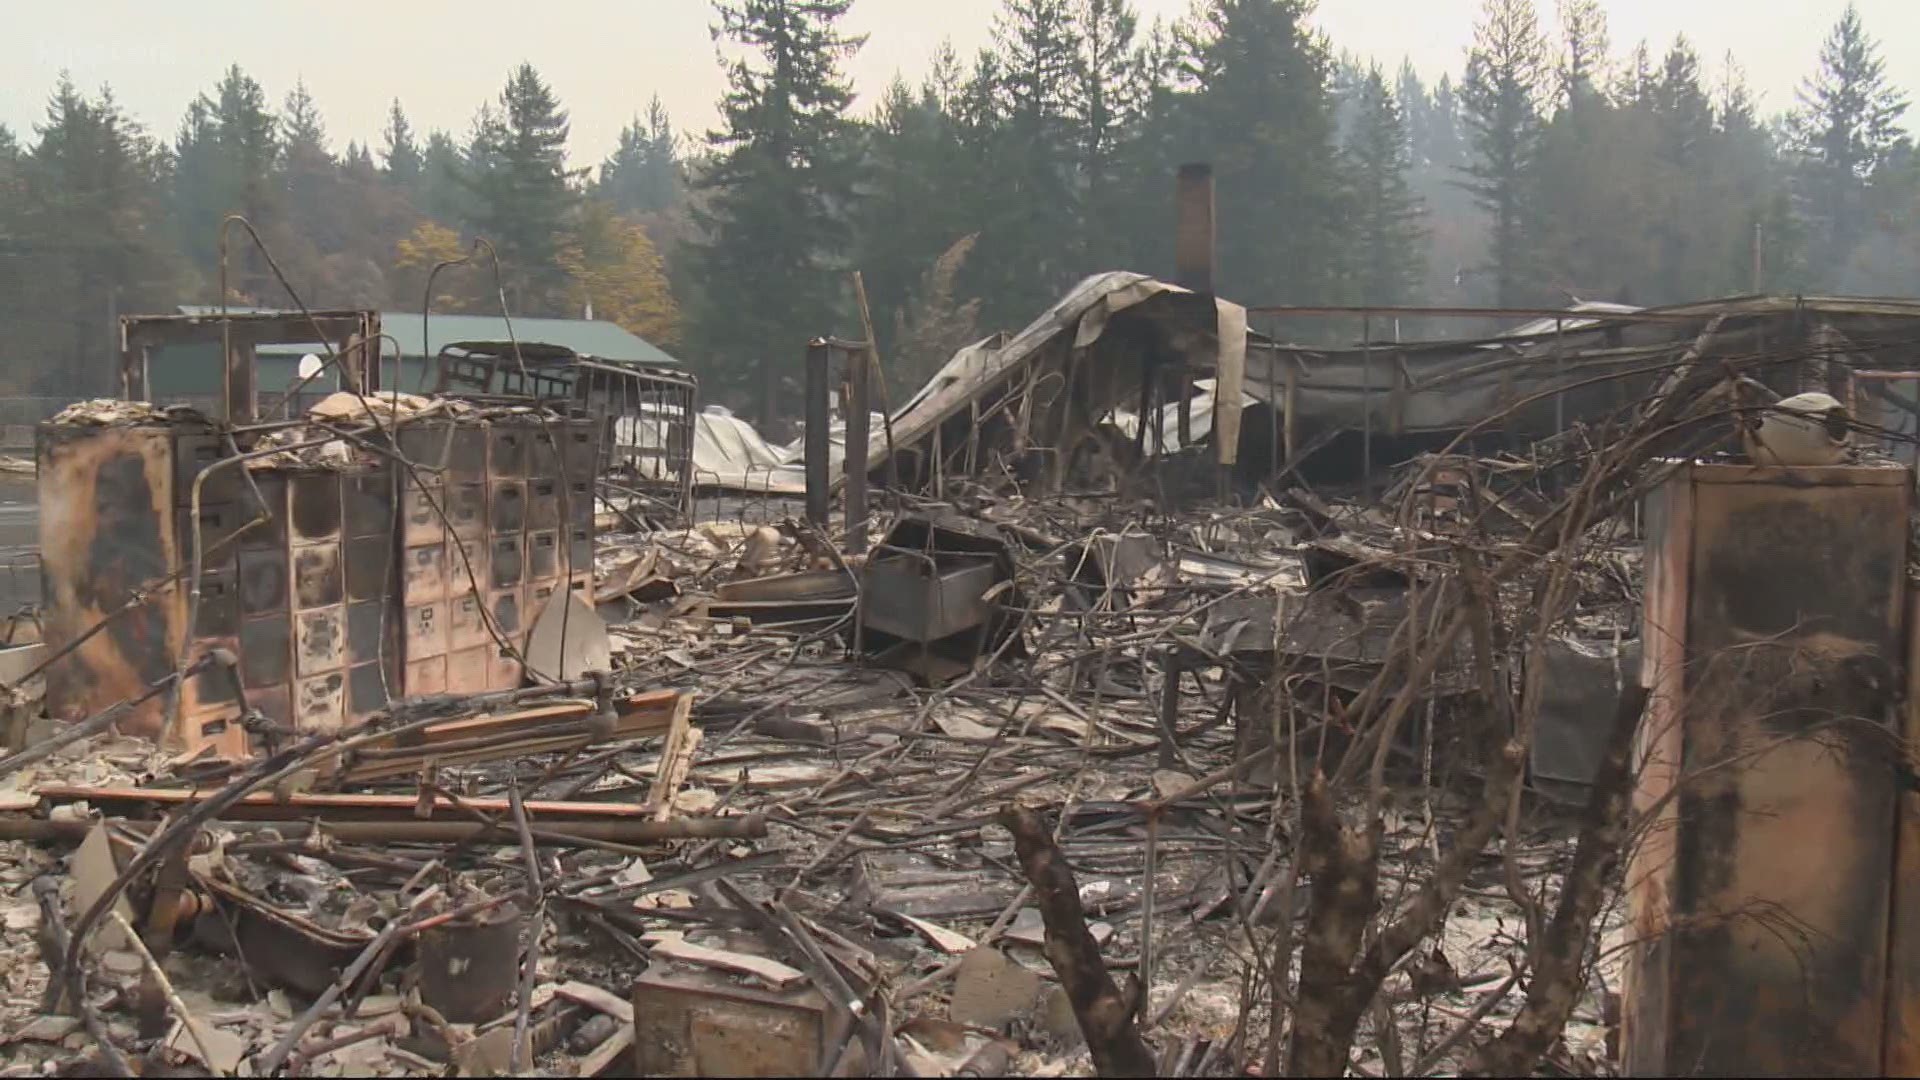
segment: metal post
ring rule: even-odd
[[[256,347],[251,338],[236,340],[229,338],[226,350],[226,369],[224,419],[228,424],[252,423],[258,416]]]
[[[1216,250],[1214,178],[1211,164],[1190,163],[1179,166],[1176,183],[1176,233],[1175,240],[1176,284],[1210,299],[1214,288]],[[1173,389],[1178,403],[1177,430],[1182,452],[1191,448],[1192,387],[1190,374],[1182,362],[1176,370]]]
[[[1554,366],[1556,382],[1554,403],[1555,415],[1555,432],[1556,436],[1564,431],[1565,423],[1564,418],[1563,345],[1563,328],[1564,320],[1556,317],[1555,324],[1554,355]]]
[[[118,347],[110,351],[110,356],[115,360],[122,360],[124,353],[124,341],[118,311],[118,287],[110,285],[107,290],[106,301],[106,321],[110,340],[120,343]],[[123,389],[121,374],[117,371],[109,370],[109,397],[113,389]]]
[[[1282,460],[1285,466],[1290,468],[1294,463],[1296,451],[1295,429],[1296,409],[1296,398],[1300,373],[1300,362],[1296,356],[1289,355],[1284,377],[1283,413],[1281,429],[1284,453]]]
[[[1161,769],[1177,768],[1177,721],[1179,705],[1179,688],[1183,666],[1177,647],[1165,647],[1160,654],[1160,664],[1163,675],[1162,694],[1158,715],[1159,727],[1159,741],[1157,767]]]
[[[824,531],[828,526],[830,495],[829,459],[830,451],[830,429],[829,384],[830,348],[823,339],[816,339],[808,345],[805,359],[804,444],[804,462],[806,493],[806,518],[811,525]]]
[[[844,458],[845,480],[845,508],[847,528],[847,550],[853,554],[863,554],[867,548],[867,472],[869,433],[869,370],[867,349],[849,351],[846,361],[849,390],[845,423],[846,443]]]
[[[1363,315],[1363,424],[1362,428],[1363,446],[1363,479],[1362,496],[1363,500],[1371,498],[1372,484],[1371,438],[1372,434],[1371,413],[1371,351],[1370,315]]]

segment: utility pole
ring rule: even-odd
[[[1764,249],[1764,220],[1756,220],[1754,224],[1752,247],[1752,292],[1757,295],[1763,291]]]

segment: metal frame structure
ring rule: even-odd
[[[1408,373],[1405,352],[1441,343],[1431,340],[1375,341],[1374,330],[1384,324],[1397,326],[1399,319],[1552,320],[1552,327],[1536,336],[1552,339],[1550,358],[1558,375],[1572,354],[1561,342],[1565,334],[1646,324],[1707,327],[1693,347],[1697,351],[1711,340],[1721,318],[1785,316],[1796,325],[1814,310],[1873,314],[1891,305],[1920,312],[1907,302],[1758,295],[1628,311],[1586,311],[1544,307],[1484,307],[1385,305],[1247,305],[1249,319],[1263,319],[1263,333],[1249,344],[1249,374],[1254,370],[1253,355],[1262,355],[1268,384],[1279,387],[1271,451],[1275,476],[1284,476],[1324,444],[1296,445],[1296,396],[1307,373],[1306,355],[1317,353],[1357,353],[1362,357],[1361,423],[1363,490],[1373,490],[1372,447],[1375,437],[1401,435],[1396,421],[1383,430],[1373,422],[1373,398],[1382,394],[1396,406],[1421,387]],[[1272,330],[1286,320],[1358,320],[1361,340],[1356,345],[1316,347],[1287,343]],[[1826,389],[1844,401],[1853,399],[1853,373],[1845,364],[1829,361],[1825,366]],[[1564,432],[1567,422],[1567,390],[1552,394],[1553,431]],[[1500,335],[1454,341],[1461,346],[1499,341]]]
[[[125,400],[147,400],[150,396],[149,363],[152,348],[219,341],[224,356],[220,419],[231,426],[260,420],[257,350],[260,345],[323,343],[335,355],[344,387],[370,393],[379,390],[380,314],[367,310],[333,310],[304,313],[230,313],[223,315],[132,315],[119,318],[121,392]]]
[[[595,476],[602,484],[652,498],[649,492],[670,492],[674,512],[690,519],[693,505],[693,448],[698,382],[691,374],[664,368],[599,360],[563,346],[530,342],[457,342],[443,346],[436,358],[436,394],[480,400],[531,400],[550,405],[566,402],[592,419],[601,433]]]

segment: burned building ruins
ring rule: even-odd
[[[879,345],[796,329],[791,360],[806,384],[804,433],[784,448],[710,402],[690,375],[508,332],[443,340],[406,387],[377,312],[229,310],[122,319],[121,398],[76,403],[37,429],[42,604],[17,618],[41,638],[0,651],[7,717],[0,767],[0,941],[12,959],[0,1030],[17,1074],[392,1075],[1267,1075],[1904,1073],[1920,1058],[1911,891],[1920,886],[1915,480],[1920,302],[1755,296],[1652,309],[1593,303],[1553,312],[1244,305],[1214,292],[1207,171],[1182,171],[1176,280],[1118,271],[1087,277],[1016,331],[963,347],[921,388],[890,386]],[[183,341],[215,359],[218,400],[185,405],[151,389]],[[313,354],[291,387],[260,385],[262,349]]]

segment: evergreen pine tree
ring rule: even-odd
[[[700,182],[709,200],[695,215],[707,235],[695,255],[698,336],[716,363],[715,382],[757,395],[763,423],[782,411],[781,370],[791,370],[807,335],[828,330],[848,291],[840,270],[849,235],[845,220],[856,172],[849,159],[847,110],[853,94],[840,66],[865,41],[838,29],[852,0],[720,0],[714,34],[744,46],[750,55],[728,66],[728,89],[720,103],[724,127],[708,136],[718,156]]]
[[[1643,39],[1636,44],[1626,63],[1617,71],[1610,96],[1619,108],[1640,108],[1648,106],[1655,81],[1655,75],[1647,42]]]
[[[365,207],[352,205],[338,165],[328,148],[326,130],[318,108],[303,81],[298,81],[286,97],[279,125],[281,133],[278,174],[286,212],[264,226],[264,232],[289,280],[307,303],[331,306],[345,301],[347,293],[365,295],[350,278],[363,268],[340,257],[373,225]],[[371,291],[376,296],[384,290],[377,287]]]
[[[1328,87],[1332,102],[1335,142],[1343,146],[1350,140],[1357,125],[1371,65],[1350,51],[1342,50],[1332,66]]]
[[[421,151],[414,138],[413,131],[399,100],[395,98],[391,103],[388,121],[383,132],[385,143],[382,156],[387,177],[394,183],[408,189],[420,179],[424,165]]]
[[[1711,278],[1714,291],[1724,294],[1740,294],[1780,287],[1786,278],[1775,274],[1793,267],[1794,258],[1772,259],[1766,251],[1771,246],[1777,254],[1787,254],[1780,245],[1794,237],[1794,230],[1779,231],[1775,215],[1776,195],[1784,195],[1783,170],[1741,67],[1731,53],[1727,54],[1713,102],[1714,126],[1712,166],[1714,196],[1730,215],[1725,234],[1718,238],[1719,259]],[[1759,249],[1759,280],[1754,277],[1756,245]],[[1783,197],[1778,201],[1783,213],[1787,204]]]
[[[1677,167],[1684,166],[1704,150],[1706,141],[1713,128],[1712,106],[1700,79],[1699,60],[1690,45],[1682,35],[1676,39],[1663,61],[1651,89],[1649,102],[1660,132],[1659,151],[1663,160]]]
[[[1411,302],[1425,267],[1425,236],[1421,226],[1422,208],[1408,186],[1410,160],[1407,136],[1397,96],[1376,64],[1358,90],[1354,125],[1345,144],[1353,203],[1350,237],[1354,250],[1353,300],[1367,305],[1397,305]]]
[[[281,126],[284,148],[288,153],[305,152],[327,156],[325,127],[317,106],[303,80],[297,80],[294,88],[286,98]]]
[[[281,203],[275,170],[280,154],[278,123],[268,108],[265,91],[236,64],[229,68],[211,96],[203,93],[190,103],[175,142],[175,169],[172,195],[173,219],[183,248],[211,282],[218,265],[218,233],[227,214],[240,213],[264,233],[272,227]],[[251,300],[274,295],[278,289],[250,241],[234,245],[228,269],[228,286],[239,298]]]
[[[1307,29],[1307,0],[1209,0],[1198,10],[1180,75],[1190,91],[1183,96],[1181,158],[1214,163],[1220,219],[1236,223],[1218,237],[1219,291],[1264,303],[1311,303],[1336,294],[1345,252],[1339,233],[1340,203],[1328,85],[1331,63],[1325,42]]]
[[[596,194],[620,213],[632,215],[658,212],[672,206],[678,197],[680,163],[677,139],[664,106],[656,94],[650,102],[645,122],[636,116],[622,129],[615,152],[600,165]]]
[[[580,174],[567,168],[568,117],[554,93],[531,64],[522,64],[511,73],[499,99],[499,110],[485,110],[477,121],[466,161],[472,204],[471,222],[478,234],[489,241],[497,253],[510,312],[529,315],[558,315],[568,310],[569,282],[558,258],[572,226],[577,194],[573,182]]]
[[[1528,175],[1538,147],[1540,128],[1539,101],[1544,73],[1545,53],[1532,0],[1485,0],[1462,88],[1464,113],[1474,150],[1466,185],[1493,222],[1490,251],[1496,301],[1501,306],[1517,305],[1526,286],[1528,254],[1526,232]]]
[[[1428,157],[1436,166],[1456,170],[1464,167],[1468,159],[1468,147],[1460,97],[1450,74],[1443,73],[1435,85],[1428,123]]]
[[[1148,91],[1136,68],[1143,61],[1136,43],[1138,18],[1128,0],[1077,0],[1072,13],[1080,50],[1068,111],[1073,125],[1082,198],[1081,272],[1116,268],[1128,246],[1117,226],[1125,214],[1127,191],[1119,176],[1126,141],[1137,132]]]
[[[1174,217],[1173,179],[1188,141],[1182,126],[1185,104],[1174,82],[1181,61],[1175,35],[1158,19],[1143,32],[1135,30],[1136,45],[1126,69],[1132,118],[1114,144],[1112,162],[1106,167],[1105,192],[1099,201],[1089,196],[1088,227],[1094,233],[1095,246],[1088,270],[1126,269],[1172,276]]]
[[[431,131],[421,154],[421,171],[417,201],[418,209],[442,225],[462,222],[467,218],[468,184],[464,178],[465,160],[462,149],[446,131]]]
[[[1867,230],[1867,182],[1901,140],[1898,123],[1908,104],[1907,96],[1888,83],[1877,43],[1867,33],[1855,7],[1850,3],[1822,45],[1819,70],[1805,81],[1798,94],[1798,107],[1789,119],[1794,149],[1802,160],[1798,186],[1799,201],[1814,241],[1811,257],[1813,271],[1828,280],[1837,275]]]
[[[1560,102],[1568,108],[1583,108],[1604,97],[1608,48],[1606,14],[1599,0],[1560,0],[1561,56],[1557,71]]]
[[[930,80],[917,93],[898,77],[889,86],[867,131],[863,181],[854,216],[854,262],[861,270],[884,353],[892,356],[896,323],[933,262],[967,231],[976,201],[958,182],[965,170],[955,121],[941,105],[939,87]]]
[[[1410,60],[1404,58],[1397,74],[1394,88],[1397,104],[1406,130],[1411,164],[1416,168],[1429,164],[1433,105],[1432,98]]]
[[[966,267],[965,280],[978,290],[988,322],[1004,325],[1020,325],[1039,306],[1071,285],[1086,269],[1081,253],[1083,205],[1077,167],[1076,126],[1073,116],[1082,51],[1071,0],[1005,0],[994,24],[994,80],[975,89],[992,96],[992,125],[982,125],[984,160],[997,196],[978,201],[980,241]]]
[[[1729,51],[1724,58],[1722,76],[1713,104],[1716,126],[1724,134],[1740,134],[1760,131],[1757,106],[1746,80],[1745,71]]]
[[[21,214],[9,254],[25,259],[21,290],[0,298],[0,312],[23,355],[38,356],[37,386],[19,385],[14,388],[68,396],[117,388],[113,314],[160,300],[168,274],[166,254],[156,242],[160,155],[143,130],[121,110],[108,90],[90,100],[63,74],[48,104],[45,123],[36,126],[37,143],[19,162]]]
[[[1711,102],[1701,83],[1698,58],[1684,37],[1677,37],[1662,61],[1647,98],[1653,133],[1653,171],[1658,187],[1648,223],[1655,239],[1656,257],[1647,274],[1651,293],[1647,300],[1668,302],[1680,300],[1712,275],[1713,266],[1702,264],[1702,253],[1710,249],[1721,210],[1708,182],[1712,155],[1716,150]]]

